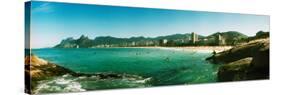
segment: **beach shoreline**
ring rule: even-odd
[[[232,48],[234,46],[191,46],[175,47],[168,47],[152,46],[149,46],[145,47],[92,47],[95,48],[152,48],[165,49],[176,50],[191,51],[199,51],[197,50],[202,51],[208,51],[212,52],[214,51],[216,52],[220,52],[228,50]]]

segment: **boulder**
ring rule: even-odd
[[[248,72],[247,71],[248,78],[249,80],[256,79],[269,79],[270,71],[270,61],[269,56],[270,58],[269,51],[269,44],[267,47],[263,47],[254,55],[253,60],[251,63],[251,65]]]
[[[229,50],[219,53],[216,54],[206,59],[211,61],[214,63],[220,63],[224,64],[220,67],[219,66],[218,77],[218,81],[231,81],[246,80],[267,79],[269,78],[269,38],[264,38],[266,39],[261,39],[255,40],[236,46]]]
[[[222,82],[225,81],[232,81],[243,80],[247,79],[246,77],[247,69],[248,69],[253,58],[249,57],[246,58],[242,59],[241,59],[237,61],[232,62],[228,64],[226,64],[220,67],[218,73],[218,81]]]
[[[74,72],[68,69],[63,67],[49,62],[34,55],[30,55],[32,56],[27,56],[25,59],[25,69],[26,67],[25,71],[27,75],[28,76],[32,79],[34,79],[38,80],[54,76],[58,76],[63,75],[67,73],[74,74]]]
[[[25,91],[28,93],[33,93],[32,90],[33,89],[37,86],[38,82],[38,81],[42,80],[56,76],[60,76],[68,73],[71,74],[75,74],[74,72],[61,66],[51,63],[34,55],[30,55],[25,57],[25,86],[26,84]]]

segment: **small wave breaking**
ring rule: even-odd
[[[35,94],[42,93],[56,93],[75,92],[91,90],[104,89],[108,89],[108,87],[124,88],[137,87],[146,87],[150,85],[146,84],[147,82],[151,80],[151,78],[143,78],[140,76],[135,75],[131,75],[125,74],[127,75],[122,75],[122,78],[111,78],[105,79],[95,75],[89,76],[83,76],[75,77],[71,75],[67,74],[62,76],[47,80],[41,81],[35,90]]]
[[[40,93],[50,93],[54,92],[52,93],[59,92],[72,92],[83,91],[87,91],[81,87],[83,86],[78,82],[77,83],[76,79],[70,78],[70,75],[63,75],[62,77],[54,78],[53,80],[41,81],[41,83],[40,83],[35,91],[35,94]]]

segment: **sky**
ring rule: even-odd
[[[39,48],[52,47],[60,43],[61,40],[69,37],[78,38],[82,35],[85,35],[93,39],[98,36],[109,36],[125,38],[140,36],[149,37],[164,36],[174,34],[181,34],[194,32],[201,35],[206,36],[216,32],[237,31],[250,36],[254,36],[259,30],[269,31],[269,16],[261,15],[238,14],[230,13],[207,12],[197,11],[170,10],[164,9],[141,8],[113,6],[92,5],[84,4],[58,3],[52,2],[32,1],[31,6],[30,30],[31,48]]]

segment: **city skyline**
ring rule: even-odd
[[[122,38],[139,37],[137,36],[151,37],[162,36],[174,34],[182,34],[194,32],[200,35],[206,36],[216,32],[237,31],[247,35],[252,36],[259,31],[269,31],[269,16],[259,15],[240,14],[228,13],[205,12],[197,11],[170,10],[164,9],[139,8],[131,7],[107,6],[95,5],[77,4],[61,3],[32,1],[31,14],[31,48],[36,48],[51,47],[59,43],[63,39],[70,37],[78,38],[82,35],[86,35],[90,38],[94,38],[98,36],[109,36]]]

